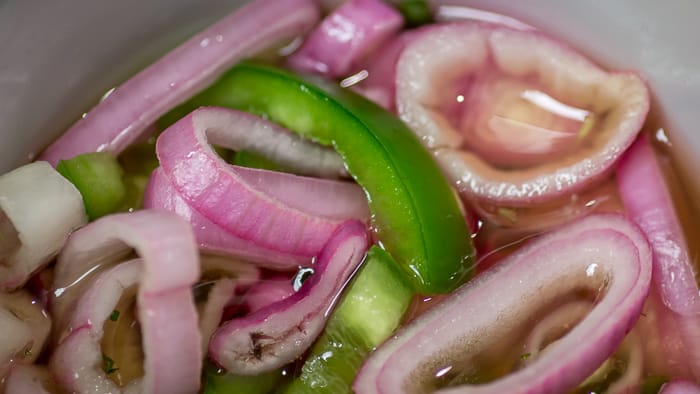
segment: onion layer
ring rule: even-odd
[[[146,393],[190,393],[199,390],[202,361],[200,333],[197,324],[197,315],[190,287],[199,279],[199,261],[197,248],[190,225],[175,215],[145,210],[134,213],[107,216],[72,234],[58,259],[55,271],[55,288],[52,308],[60,314],[68,314],[73,308],[67,328],[67,336],[61,338],[60,344],[52,359],[52,368],[57,372],[57,379],[71,390],[81,392],[88,391],[99,383],[103,388],[113,385],[102,371],[99,344],[103,321],[109,317],[123,289],[122,283],[127,283],[140,273],[138,295],[138,318],[141,326],[142,340],[145,355],[144,366],[145,375],[139,387]],[[64,299],[60,296],[92,271],[105,268],[110,257],[123,255],[131,246],[141,258],[142,264],[121,264],[102,275],[72,306],[69,299]]]
[[[288,64],[294,69],[304,72],[313,72],[331,77],[340,77],[345,75],[367,54],[400,29],[403,24],[403,18],[395,9],[379,0],[351,0],[346,2],[326,17],[316,29],[306,39],[300,49],[293,54],[288,60]]]
[[[570,224],[527,245],[495,267],[459,289],[448,298],[407,326],[370,356],[357,377],[353,387],[357,392],[370,393],[405,391],[427,391],[440,388],[454,378],[460,379],[459,365],[469,365],[479,353],[505,341],[510,341],[518,330],[526,330],[530,315],[577,290],[598,290],[597,302],[589,314],[568,333],[552,344],[531,364],[500,379],[487,383],[446,388],[440,392],[461,392],[466,389],[476,393],[559,393],[571,389],[581,382],[612,354],[638,318],[648,290],[651,276],[651,253],[642,233],[631,223],[618,215],[594,215]]]
[[[0,176],[0,209],[13,225],[20,243],[19,247],[13,249],[0,264],[0,290],[10,290],[20,287],[29,279],[30,275],[56,255],[67,239],[70,232],[88,222],[81,194],[71,183],[57,172],[47,162],[34,162]]]
[[[649,240],[653,251],[654,271],[653,280],[662,302],[669,311],[676,323],[678,332],[688,356],[690,368],[696,378],[700,378],[700,294],[684,237],[673,207],[672,201],[657,163],[651,146],[646,136],[642,136],[630,149],[618,166],[617,175],[621,197],[629,215],[642,229]]]
[[[158,139],[156,149],[163,173],[175,189],[192,209],[222,229],[228,239],[237,238],[253,245],[258,249],[266,249],[277,255],[295,256],[296,260],[309,259],[317,254],[338,226],[347,218],[366,218],[368,214],[363,193],[355,186],[324,180],[315,180],[260,170],[252,170],[228,165],[212,149],[207,140],[226,146],[234,128],[240,125],[239,118],[248,116],[238,111],[221,108],[199,108],[169,127]],[[313,193],[325,189],[327,194]]]
[[[642,79],[633,73],[607,73],[573,50],[537,31],[514,30],[500,25],[463,22],[428,27],[404,49],[398,62],[396,82],[397,109],[401,118],[421,137],[466,199],[521,206],[582,190],[605,176],[626,148],[630,146],[642,125],[649,107],[649,95]]]
[[[254,54],[280,41],[290,40],[310,29],[319,18],[319,11],[313,0],[260,0],[252,2],[191,38],[183,44],[137,74],[116,89],[50,146],[39,158],[55,165],[61,159],[67,159],[82,153],[97,151],[110,151],[117,154],[141,136],[151,124],[167,111],[192,96],[212,82],[227,69],[241,59]]]
[[[364,256],[368,243],[366,229],[359,221],[349,221],[337,230],[319,254],[314,274],[306,280],[300,290],[289,297],[265,307],[250,315],[227,322],[215,333],[210,343],[210,355],[218,364],[234,374],[249,375],[276,369],[296,359],[310,346],[323,329],[330,310],[333,306],[337,296]]]

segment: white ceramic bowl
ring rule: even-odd
[[[58,135],[105,92],[195,32],[243,3],[235,0],[126,0],[112,1],[70,0],[54,1],[0,0],[0,173],[24,162]],[[580,0],[576,1],[534,0],[519,2],[508,0],[472,0],[463,2],[487,10],[504,12],[553,33],[609,67],[640,70],[648,78],[656,100],[655,105],[668,117],[666,122],[685,167],[686,180],[694,180],[690,169],[697,168],[695,158],[700,152],[700,53],[696,41],[700,34],[700,3],[696,0],[676,0],[668,2],[653,0]]]

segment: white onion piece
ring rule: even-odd
[[[55,394],[60,392],[57,388],[48,370],[44,366],[30,365],[24,365],[21,364],[13,366],[5,381],[5,394]]]
[[[670,382],[663,385],[660,391],[660,394],[700,394],[700,385],[694,382],[687,380],[674,380]]]
[[[34,162],[0,176],[0,208],[13,225],[21,244],[17,249],[0,264],[0,290],[11,290],[22,286],[31,274],[50,261],[59,251],[72,231],[88,222],[81,194],[75,186],[57,172],[47,162]]]
[[[24,363],[31,363],[39,357],[51,329],[51,320],[47,315],[40,304],[26,290],[19,290],[12,293],[0,293],[0,343],[0,381],[9,372],[13,365]]]
[[[629,150],[617,168],[617,176],[621,197],[629,215],[644,231],[652,247],[654,263],[654,284],[664,305],[669,311],[675,321],[680,338],[685,346],[690,367],[695,377],[700,379],[700,293],[684,236],[674,210],[672,201],[657,163],[651,146],[646,136],[642,136]]]
[[[280,174],[268,174],[279,179],[295,178],[282,187],[275,188],[268,185],[259,178],[253,178],[249,175],[271,173],[260,170],[244,170],[228,164],[218,156],[209,144],[208,139],[223,146],[232,133],[231,129],[237,127],[241,112],[222,108],[201,108],[194,111],[171,126],[157,139],[156,150],[164,174],[175,189],[192,209],[225,231],[226,236],[233,236],[257,247],[269,250],[273,254],[284,254],[309,259],[317,254],[338,226],[348,217],[365,219],[368,211],[351,207],[366,207],[364,196],[344,212],[342,200],[350,203],[359,199],[361,189],[352,186],[338,187],[335,193],[313,193],[314,187],[309,183],[332,182]]]
[[[312,27],[319,18],[319,11],[313,0],[257,0],[250,3],[199,33],[137,74],[117,88],[43,152],[40,158],[54,165],[61,159],[67,159],[82,153],[98,151],[109,151],[118,154],[138,138],[162,115],[211,83],[236,62],[281,41],[291,40]]]
[[[349,0],[336,9],[329,15],[312,31],[298,50],[288,58],[287,64],[292,68],[298,71],[315,73],[333,78],[347,75],[360,60],[383,42],[399,31],[403,24],[403,18],[399,12],[392,7],[379,0]]]
[[[608,73],[568,47],[537,31],[514,30],[498,25],[465,22],[429,26],[404,49],[397,64],[396,87],[397,110],[401,118],[413,129],[435,156],[466,199],[521,206],[582,190],[605,176],[622,153],[633,141],[642,125],[649,107],[649,95],[643,80],[634,73]],[[507,122],[497,127],[493,124],[500,116],[558,132],[549,136]],[[571,136],[562,146],[555,136],[567,134]],[[530,152],[533,140],[538,148]]]
[[[368,245],[368,239],[365,227],[360,222],[350,221],[339,228],[323,248],[314,267],[315,273],[305,281],[300,290],[289,297],[261,309],[254,313],[238,319],[234,319],[222,325],[212,338],[209,349],[210,356],[218,364],[234,374],[251,375],[276,369],[296,359],[309,347],[320,333],[340,291],[363,258]]]
[[[631,223],[618,215],[593,215],[563,227],[528,244],[495,267],[464,286],[400,331],[367,359],[352,387],[358,392],[369,393],[429,390],[438,370],[449,380],[449,367],[469,361],[471,357],[512,336],[539,309],[576,289],[586,288],[599,291],[600,298],[589,314],[569,332],[553,344],[530,365],[489,383],[446,388],[438,392],[511,393],[559,393],[573,388],[598,368],[601,363],[611,355],[637,320],[649,288],[651,273],[651,253],[642,233]]]
[[[189,224],[174,214],[144,210],[133,213],[106,216],[72,234],[58,259],[55,271],[55,290],[63,290],[80,281],[81,277],[107,263],[110,256],[121,255],[132,247],[142,260],[137,298],[138,302],[138,319],[141,326],[145,374],[140,386],[144,392],[181,393],[198,391],[202,363],[201,344],[196,310],[190,289],[199,278],[199,259],[197,247]],[[118,293],[122,287],[118,281],[112,281],[116,293],[109,293],[96,283],[72,305],[62,302],[60,296],[53,299],[55,307],[64,314],[71,312],[67,336],[62,339],[52,361],[54,368],[71,368],[56,376],[60,381],[78,391],[87,390],[91,384],[107,384],[106,378],[100,368],[99,350],[90,350],[101,335],[101,324],[110,314],[119,297]],[[111,271],[116,276],[122,269],[119,265]],[[84,349],[86,353],[76,352],[75,349]],[[108,283],[111,279],[102,279]]]

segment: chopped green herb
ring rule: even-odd
[[[531,353],[525,353],[520,355],[520,359],[523,360],[523,361],[528,359],[531,355]]]
[[[403,16],[407,26],[414,27],[429,23],[432,21],[432,13],[427,1],[423,0],[402,0],[397,7]]]
[[[110,316],[110,320],[116,322],[118,320],[120,313],[118,310],[113,310],[113,311]]]
[[[32,353],[31,347],[27,347],[24,351],[24,357],[29,357],[33,354]]]
[[[119,370],[119,368],[117,368],[116,369],[114,360],[104,354],[102,356],[103,365],[103,369],[106,374],[111,374]]]

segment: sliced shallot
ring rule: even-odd
[[[637,74],[622,72],[608,73],[568,47],[540,32],[510,29],[504,26],[473,22],[429,26],[404,49],[397,64],[396,91],[397,109],[400,117],[420,136],[466,199],[515,206],[545,201],[570,193],[580,191],[607,175],[624,150],[631,145],[643,123],[649,107],[649,94],[643,81]]]
[[[190,288],[199,279],[199,259],[197,247],[189,224],[174,214],[144,210],[134,213],[106,216],[72,234],[58,259],[55,271],[55,288],[52,308],[70,317],[52,359],[52,367],[58,380],[72,391],[88,392],[98,385],[106,390],[115,386],[102,369],[102,358],[99,344],[103,323],[110,315],[125,287],[138,280],[138,318],[141,328],[143,349],[145,354],[143,379],[132,384],[149,393],[190,393],[199,390],[202,361],[201,343],[196,310]],[[62,299],[60,294],[69,290],[90,272],[109,268],[110,257],[123,255],[132,247],[141,259],[141,263],[122,264],[101,273],[97,280],[84,290],[79,299],[72,298]]]
[[[2,227],[12,226],[8,233],[20,242],[10,242],[11,250],[6,253],[0,251],[0,255],[5,255],[0,265],[0,290],[10,290],[20,287],[29,279],[30,275],[52,259],[59,251],[72,231],[87,223],[87,218],[81,194],[71,183],[57,172],[47,162],[34,162],[0,176],[0,204]],[[0,247],[4,245],[4,238],[0,243]]]
[[[0,293],[0,340],[0,382],[14,365],[31,363],[38,358],[48,337],[51,326],[51,320],[47,315],[40,303],[24,290],[19,290],[12,293]]]
[[[159,117],[178,104],[184,101],[211,83],[231,66],[241,59],[255,54],[281,41],[289,41],[309,30],[319,18],[319,10],[313,0],[258,0],[252,2],[199,33],[127,81],[116,89],[51,145],[40,157],[54,165],[61,159],[67,159],[82,153],[97,151],[110,151],[117,154],[139,138]]]
[[[71,392],[82,393],[96,392],[103,393],[121,392],[120,387],[107,375],[113,371],[105,371],[103,365],[105,358],[110,354],[103,354],[101,343],[104,333],[103,324],[110,318],[125,290],[130,287],[138,284],[141,273],[141,261],[133,260],[118,265],[100,274],[78,301],[76,305],[69,324],[69,331],[52,353],[51,362],[51,369],[58,382]],[[131,381],[129,385],[140,386],[139,382]],[[157,313],[168,313],[168,311],[160,311]]]
[[[651,253],[643,235],[636,226],[620,216],[611,215],[593,215],[563,227],[530,243],[492,269],[461,288],[400,331],[367,359],[356,379],[353,388],[359,393],[385,393],[397,391],[420,392],[438,389],[442,392],[508,393],[559,393],[574,388],[599,367],[616,349],[638,318],[649,288],[651,273]],[[597,293],[591,312],[529,365],[499,379],[486,383],[448,387],[453,379],[459,384],[478,378],[460,367],[472,365],[481,352],[490,352],[493,346],[510,347],[512,341],[517,341],[513,333],[527,331],[531,316],[574,292],[586,290]]]
[[[368,216],[364,195],[360,189],[354,186],[326,180],[313,179],[231,166],[218,156],[207,141],[226,147],[234,129],[240,125],[239,118],[249,119],[239,111],[209,107],[196,110],[169,127],[158,139],[156,149],[163,173],[172,186],[191,209],[222,229],[227,239],[237,238],[260,249],[270,250],[271,255],[292,255],[297,259],[309,259],[316,255],[343,221],[349,218],[364,219]],[[277,182],[265,182],[266,178],[275,178]],[[325,189],[327,193],[315,193]]]
[[[653,281],[661,300],[672,316],[688,357],[691,370],[696,378],[700,378],[700,297],[699,290],[685,239],[674,209],[672,201],[647,136],[644,135],[632,146],[618,165],[617,174],[621,198],[630,217],[642,228],[650,243],[653,251],[654,270]]]
[[[234,374],[251,375],[278,368],[296,359],[310,346],[321,331],[340,291],[363,258],[368,245],[368,238],[364,225],[356,221],[350,221],[338,228],[319,254],[314,274],[306,280],[300,290],[289,297],[265,307],[250,315],[227,322],[215,333],[210,343],[210,355],[218,364]]]
[[[316,73],[334,78],[344,76],[368,53],[390,37],[399,31],[403,24],[403,19],[400,13],[390,6],[379,0],[349,0],[342,5],[325,18],[316,29],[312,31],[298,50],[288,58],[289,66],[299,71]]]

